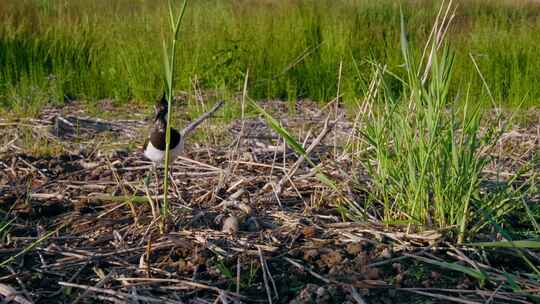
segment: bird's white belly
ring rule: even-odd
[[[144,154],[147,158],[156,163],[161,163],[164,161],[165,155],[165,151],[160,150],[154,147],[151,142],[148,142],[148,144],[144,152]],[[183,151],[183,140],[181,140],[177,146],[173,149],[171,150],[170,157],[170,163],[172,164],[178,155],[180,155]]]

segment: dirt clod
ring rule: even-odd
[[[239,221],[237,217],[235,216],[231,216],[227,218],[226,218],[223,223],[222,231],[226,233],[233,234],[233,235],[237,233],[239,229]]]

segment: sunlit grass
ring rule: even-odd
[[[367,158],[363,163],[371,178],[369,189],[369,203],[367,207],[371,212],[380,213],[380,218],[388,224],[406,224],[408,232],[429,229],[455,229],[460,243],[474,231],[500,223],[504,217],[517,209],[523,209],[522,201],[526,196],[531,183],[527,182],[517,188],[512,186],[512,180],[503,183],[505,191],[483,191],[482,182],[487,181],[482,173],[490,157],[485,151],[496,144],[505,127],[500,117],[483,127],[481,123],[486,113],[480,105],[472,100],[469,86],[455,92],[452,79],[456,57],[444,40],[444,34],[431,36],[426,48],[425,56],[420,56],[407,38],[406,27],[402,22],[401,46],[406,77],[400,78],[380,64],[374,63],[375,93],[367,100],[369,112],[365,120],[365,127],[360,130],[366,143]],[[403,83],[405,93],[396,97],[389,89],[388,77],[392,77]],[[434,33],[443,32],[452,17],[435,22]],[[487,209],[492,215],[488,218],[482,215]]]
[[[370,65],[360,64],[356,70],[352,59],[362,62],[369,58],[394,68],[401,63],[399,47],[399,5],[394,1],[344,1],[314,0],[246,2],[238,0],[226,1],[194,1],[185,22],[190,31],[177,55],[176,66],[186,71],[175,80],[176,91],[190,91],[195,77],[203,90],[219,90],[238,92],[242,90],[245,71],[250,70],[249,92],[254,99],[275,98],[293,101],[301,97],[325,102],[335,97],[337,88],[336,77],[339,64],[343,61],[343,76],[341,88],[344,102],[351,103],[365,92],[360,80],[370,78]],[[161,34],[168,26],[166,1],[50,1],[9,1],[1,3],[0,56],[0,98],[3,106],[27,109],[47,103],[62,103],[65,98],[89,99],[114,98],[122,101],[155,99],[155,88],[162,85]],[[481,67],[496,99],[504,105],[517,105],[526,96],[525,105],[535,105],[540,99],[539,75],[540,59],[535,53],[540,45],[539,26],[540,5],[525,1],[510,3],[506,1],[467,1],[459,5],[454,29],[448,34],[456,52],[452,88],[471,85],[471,99],[488,104],[481,82],[467,56],[472,52]],[[410,41],[426,41],[437,6],[428,1],[412,1],[402,3],[407,22],[414,31],[409,32]],[[387,78],[389,90],[398,96],[402,89],[399,82]]]
[[[171,35],[168,43],[167,40],[163,40],[164,75],[166,87],[166,96],[168,104],[166,134],[166,139],[163,180],[164,178],[163,188],[164,198],[161,207],[162,218],[166,223],[170,214],[170,210],[168,196],[170,155],[171,123],[171,119],[173,111],[172,103],[174,96],[174,92],[176,65],[176,55],[177,45],[179,42],[179,37],[180,29],[188,1],[185,0],[178,14],[175,14],[174,6],[170,0],[169,3],[168,18],[169,16]]]

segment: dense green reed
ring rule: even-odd
[[[471,98],[471,85],[461,88],[453,86],[452,78],[455,66],[455,54],[448,46],[444,34],[430,37],[423,53],[408,40],[404,22],[402,22],[401,48],[406,74],[400,78],[383,64],[373,63],[373,91],[360,107],[369,109],[361,130],[366,145],[363,149],[367,158],[362,162],[370,177],[367,209],[377,214],[389,224],[406,224],[409,231],[428,228],[444,229],[455,228],[460,242],[489,225],[499,226],[512,213],[523,208],[530,191],[536,191],[534,175],[517,186],[515,182],[525,172],[532,172],[529,165],[522,167],[515,177],[507,181],[499,181],[496,189],[486,190],[485,184],[492,181],[482,173],[491,156],[484,152],[492,149],[499,141],[505,126],[500,115],[495,115],[494,121],[487,123],[481,129],[481,122],[488,112]],[[402,95],[397,96],[392,92],[388,77],[403,83]],[[436,23],[433,32],[437,33],[451,23],[450,17]],[[524,206],[533,225],[535,220],[527,206]]]
[[[190,15],[186,17],[184,31],[190,31],[178,49],[177,67],[181,74],[174,86],[188,92],[196,81],[202,89],[223,92],[241,91],[245,70],[250,70],[249,90],[252,97],[289,99],[304,98],[326,101],[336,96],[338,64],[343,61],[342,93],[346,102],[364,94],[359,78],[369,78],[370,65],[360,64],[356,70],[353,60],[362,63],[368,58],[396,67],[403,63],[399,46],[399,5],[398,1],[340,0],[251,1],[239,0],[205,0],[193,2]],[[25,109],[48,102],[61,102],[66,98],[88,99],[113,98],[120,100],[154,100],[163,87],[161,52],[161,39],[166,31],[168,13],[166,1],[110,1],[9,0],[0,2],[0,100],[4,106]],[[525,1],[469,1],[461,3],[456,13],[455,25],[449,37],[456,52],[452,89],[471,85],[470,95],[473,102],[487,102],[487,97],[468,53],[475,57],[497,101],[504,105],[517,105],[526,96],[526,105],[536,105],[540,99],[540,57],[536,55],[540,46],[540,5]],[[403,9],[410,29],[409,40],[425,42],[438,8],[429,1],[403,1]],[[393,94],[401,94],[401,84],[396,81],[388,83]]]

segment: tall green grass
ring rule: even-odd
[[[173,110],[172,103],[174,97],[173,93],[174,89],[175,68],[177,44],[180,44],[179,37],[180,29],[188,1],[185,0],[177,16],[170,0],[169,3],[170,30],[172,31],[169,44],[166,39],[163,41],[164,63],[164,67],[165,71],[164,76],[166,84],[166,92],[168,107],[167,116],[165,156],[164,163],[164,179],[163,188],[164,196],[162,208],[161,208],[163,223],[169,220],[170,212],[168,197],[168,187],[170,155],[171,123],[171,119]],[[181,138],[181,142],[185,139]]]
[[[241,91],[245,71],[249,69],[251,78],[248,88],[253,98],[309,98],[321,101],[332,99],[336,95],[338,66],[343,62],[341,91],[346,102],[364,94],[360,79],[366,80],[370,74],[369,65],[354,66],[354,60],[361,62],[368,58],[395,67],[401,64],[399,45],[399,5],[396,1],[342,0],[303,0],[285,1],[205,0],[194,2],[185,22],[190,31],[177,55],[177,65],[184,73],[174,81],[178,90],[190,91],[196,78],[202,89],[233,92]],[[162,87],[161,38],[168,26],[166,1],[111,1],[9,0],[0,2],[0,99],[4,107],[23,109],[45,103],[60,103],[66,98],[89,99],[114,98],[122,101],[135,100],[154,100]],[[540,5],[527,1],[477,1],[462,2],[457,12],[456,24],[449,36],[457,55],[454,65],[453,88],[471,85],[470,94],[472,100],[486,102],[488,98],[481,89],[482,83],[468,60],[468,52],[477,58],[497,101],[504,105],[517,105],[526,94],[528,105],[536,105],[540,99],[539,73],[540,57],[535,54],[540,45]],[[412,41],[425,41],[438,7],[430,1],[403,1],[403,9],[411,30],[408,38]],[[389,89],[397,95],[401,94],[402,85],[397,81],[389,83]]]
[[[449,49],[444,33],[452,18],[450,13],[448,18],[438,18],[433,33],[442,33],[431,35],[425,48],[413,47],[407,36],[403,19],[401,25],[401,48],[403,60],[403,77],[389,71],[386,66],[372,62],[375,87],[371,98],[367,100],[369,112],[361,132],[367,144],[367,159],[364,163],[371,177],[368,208],[377,213],[387,223],[407,224],[408,231],[457,227],[458,239],[461,243],[467,236],[468,231],[477,231],[487,225],[498,225],[509,213],[521,208],[532,183],[526,182],[517,187],[513,186],[513,180],[506,182],[500,181],[499,191],[486,191],[482,183],[489,181],[483,174],[484,167],[491,158],[485,152],[496,144],[504,127],[500,117],[480,128],[485,112],[480,104],[471,97],[471,85],[457,89],[452,79],[455,68],[457,56]],[[394,95],[389,78],[402,83],[403,89],[402,94]]]

